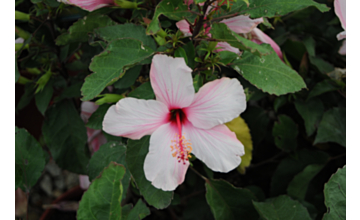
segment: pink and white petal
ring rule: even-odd
[[[95,130],[91,129],[92,130],[93,130],[92,132],[88,130],[90,130],[90,128],[87,128],[88,139],[88,143],[92,153],[96,152],[100,147],[102,145],[106,143],[107,141],[106,137],[105,137],[101,131],[102,130]],[[90,136],[89,133],[91,133],[92,134]]]
[[[335,12],[339,19],[344,30],[346,30],[346,0],[335,0],[334,3]]]
[[[91,185],[90,184],[89,176],[85,175],[79,175],[79,184],[81,188],[82,189],[84,190],[89,189],[87,188]]]
[[[195,127],[205,129],[209,129],[217,125],[225,123],[230,121],[236,117],[246,109],[246,97],[243,88],[240,83],[237,79],[232,79],[225,77],[224,78],[218,79],[208,83],[201,87],[199,91],[195,96],[194,101],[189,107],[183,109],[184,113],[185,113],[187,118]]]
[[[186,37],[192,36],[192,34],[190,29],[190,25],[185,19],[183,20],[182,20],[176,23],[176,25],[178,28],[184,35]]]
[[[337,39],[340,40],[347,38],[346,37],[346,31],[342,31],[344,32],[340,32],[337,36]]]
[[[344,40],[343,43],[338,52],[340,53],[338,54],[345,55],[346,55],[346,40]]]
[[[283,56],[280,48],[271,38],[259,29],[255,27],[251,33],[254,38],[254,40],[253,41],[259,44],[260,44],[259,41],[263,43],[270,44],[271,46],[280,58],[282,59]]]
[[[192,153],[199,159],[205,163],[211,170],[219,172],[228,172],[239,166],[241,162],[240,156],[244,155],[245,153],[243,144],[237,139],[234,132],[230,131],[228,127],[222,124],[214,127],[210,129],[201,129],[194,127],[189,121],[185,122],[183,127],[183,131],[187,138],[189,138],[193,149]]]
[[[150,181],[155,187],[161,189],[165,191],[171,191],[175,190],[177,186],[183,183],[187,169],[188,169],[189,163],[188,161],[182,162],[178,162],[177,157],[172,156],[171,146],[172,144],[171,140],[174,140],[177,134],[177,129],[176,124],[172,123],[168,123],[160,127],[151,135],[150,140],[149,152],[146,157],[144,163],[144,170],[146,179]]]
[[[227,25],[230,29],[236,33],[248,33],[252,31],[257,25],[263,22],[263,18],[251,19],[249,15],[245,16],[246,15],[241,15],[229,19],[225,19],[220,22],[223,23]]]
[[[239,55],[241,54],[240,50],[238,48],[232,47],[229,43],[225,42],[218,42],[217,44],[217,48],[218,48],[220,49],[216,49],[215,52],[228,51],[235,53]]]
[[[184,58],[175,58],[164,55],[155,55],[152,61],[150,72],[150,81],[155,94],[157,100],[163,103],[170,109],[180,109],[189,106],[192,102],[194,98],[195,91],[193,85],[192,74],[191,76],[192,71],[186,64]]]
[[[93,11],[97,9],[111,5],[114,5],[114,0],[68,0],[68,2],[81,8],[88,11]]]
[[[110,107],[105,115],[103,122],[103,130],[108,133],[112,135],[118,136],[122,136],[136,140],[146,135],[150,135],[158,128],[162,125],[168,122],[170,115],[168,108],[162,103],[158,101],[154,100],[143,100],[132,98],[125,98],[120,100],[117,104]]]
[[[24,39],[22,38],[17,38],[15,41],[15,43],[24,43]]]
[[[92,114],[96,111],[99,106],[97,105],[93,102],[87,101],[85,101],[81,103],[81,117],[86,124],[88,120]]]

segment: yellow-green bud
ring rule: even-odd
[[[30,20],[30,15],[19,11],[15,11],[15,20],[19,20],[28,21]]]
[[[96,101],[95,104],[100,105],[107,103],[115,103],[119,101],[121,99],[125,97],[123,95],[115,94],[111,94],[107,93],[107,94],[98,95],[98,97],[102,97]]]
[[[51,77],[52,75],[51,69],[49,69],[44,75],[40,77],[38,81],[36,83],[38,87],[37,88],[35,92],[35,94],[36,94],[44,89],[45,86]]]
[[[17,82],[18,84],[25,85],[27,83],[28,83],[32,81],[22,76],[20,76]]]
[[[139,4],[141,3],[132,2],[124,0],[116,0],[114,1],[115,5],[116,5],[121,8],[128,9],[136,9],[138,4]]]

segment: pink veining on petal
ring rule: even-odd
[[[252,31],[257,25],[263,22],[263,18],[251,19],[249,15],[245,16],[246,15],[241,15],[229,19],[225,19],[220,22],[226,24],[229,28],[231,30],[235,32],[236,33],[248,33]]]
[[[217,125],[225,123],[230,121],[241,114],[246,108],[246,97],[243,88],[240,83],[237,79],[232,79],[225,77],[207,83],[203,86],[200,89],[196,94],[193,103],[188,107],[183,109],[185,114],[188,119],[195,127],[205,129],[209,129]]]
[[[77,6],[88,11],[93,11],[100,8],[105,7],[112,5],[114,5],[114,0],[68,0],[69,3]]]
[[[228,127],[222,124],[214,127],[210,129],[200,129],[193,126],[191,122],[187,121],[183,127],[184,132],[191,141],[193,145],[193,152],[196,157],[205,163],[208,167],[214,171],[221,172],[228,172],[239,166],[241,160],[240,156],[245,155],[244,147],[240,141],[236,137],[235,133],[230,131]]]
[[[346,55],[346,40],[344,40],[341,47],[340,48],[338,52],[340,53],[338,54],[345,55]]]
[[[150,70],[150,79],[152,87],[156,96],[156,100],[157,100],[163,103],[170,109],[176,109],[183,108],[189,106],[192,102],[194,97],[195,91],[193,86],[192,75],[191,76],[192,71],[186,64],[184,58],[174,58],[164,55],[157,55],[153,58]]]
[[[346,0],[335,0],[334,3],[335,12],[338,17],[340,20],[342,26],[345,31],[346,29]]]
[[[185,180],[185,175],[189,165],[189,161],[182,162],[178,162],[177,158],[173,156],[173,152],[171,148],[172,140],[176,139],[178,134],[178,130],[177,126],[173,123],[168,123],[163,125],[158,129],[151,135],[150,140],[149,152],[146,157],[144,162],[144,166],[145,176],[147,180],[151,181],[152,185],[165,191],[171,191],[175,190],[177,186],[181,184]]]
[[[161,102],[154,100],[143,100],[132,98],[125,98],[120,100],[117,104],[110,107],[105,115],[103,122],[103,130],[108,133],[117,136],[122,136],[133,139],[139,139],[146,135],[150,135],[159,127],[165,123],[167,123],[169,119],[169,110],[165,104]]]
[[[184,34],[185,37],[192,36],[192,32],[191,32],[189,23],[184,19],[185,20],[182,20],[176,23],[176,25],[180,31]]]
[[[235,53],[239,55],[241,54],[240,50],[238,48],[232,47],[229,43],[225,42],[218,42],[217,44],[217,48],[218,48],[220,49],[216,49],[215,52],[228,51]]]
[[[282,59],[283,56],[280,48],[271,38],[259,29],[255,27],[251,33],[253,37],[253,39],[252,41],[258,44],[265,43],[270,44],[271,46],[280,58]]]

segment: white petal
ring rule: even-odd
[[[196,127],[205,129],[209,129],[217,125],[225,123],[230,121],[241,114],[246,108],[246,97],[243,88],[240,83],[237,79],[232,79],[225,77],[224,78],[218,79],[208,83],[201,87],[199,91],[195,96],[194,101],[188,108],[183,109],[184,112],[189,121]]]
[[[241,160],[240,156],[245,155],[244,147],[240,141],[236,137],[235,133],[230,131],[229,128],[224,125],[219,125],[207,130],[194,127],[190,122],[186,122],[183,127],[184,134],[189,138],[192,145],[193,151],[192,151],[195,156],[202,161],[211,169],[218,172],[228,172],[235,168],[239,166]]]
[[[346,40],[344,40],[341,47],[340,48],[338,52],[340,53],[338,54],[345,55],[346,55]]]
[[[96,111],[99,106],[97,105],[93,102],[87,101],[85,101],[81,103],[81,117],[86,124],[88,120],[92,114]]]
[[[346,30],[346,0],[335,0],[334,3],[335,12],[339,19],[344,30]]]
[[[168,108],[162,103],[158,101],[154,100],[143,100],[132,98],[125,98],[120,100],[117,104],[110,107],[105,115],[103,122],[103,130],[108,133],[117,136],[122,136],[133,139],[139,139],[144,136],[152,134],[157,128],[164,124],[168,122],[170,116]]]
[[[150,78],[151,84],[155,94],[158,101],[162,102],[167,105],[169,109],[178,109],[183,108],[189,106],[192,102],[194,98],[195,91],[194,90],[192,77],[191,73],[192,71],[186,64],[184,58],[175,58],[164,55],[155,55],[152,61],[150,72]]]
[[[235,53],[239,55],[241,55],[241,53],[239,49],[231,46],[229,43],[225,42],[218,42],[216,47],[220,49],[216,49],[215,52],[227,51]]]
[[[175,136],[177,133],[177,129],[175,124],[170,123],[163,125],[159,128],[151,135],[150,142],[149,152],[146,157],[144,164],[144,168],[146,179],[150,181],[155,187],[161,189],[165,191],[173,191],[179,185],[184,181],[186,172],[189,166],[189,162],[185,160],[185,165],[182,161],[178,162],[177,158],[172,156],[171,145],[171,140],[174,140]]]
[[[342,31],[344,32],[341,32],[337,35],[337,39],[340,40],[344,39],[345,37],[346,39],[346,31]]]
[[[192,36],[192,33],[191,32],[189,23],[184,19],[176,23],[176,25],[180,31],[184,34],[185,37]]]
[[[229,28],[231,30],[235,32],[236,33],[248,33],[252,31],[257,25],[263,22],[263,18],[251,19],[249,15],[245,16],[244,15],[240,15],[229,19],[225,19],[220,22],[226,24]]]

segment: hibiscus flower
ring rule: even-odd
[[[263,18],[251,19],[249,16],[241,15],[229,19],[225,19],[220,22],[226,24],[229,28],[231,30],[239,34],[243,34],[250,33],[252,37],[252,41],[258,44],[266,43],[271,45],[280,58],[282,58],[282,53],[280,47],[266,34],[256,27],[257,25],[263,22]],[[192,36],[192,31],[189,24],[186,20],[182,20],[176,23],[176,24],[180,31],[186,36]],[[232,46],[226,42],[219,42],[217,46],[221,48],[215,52],[219,52],[224,50],[232,52],[239,54],[240,50]],[[208,28],[208,32],[209,30],[211,28]]]
[[[335,0],[334,3],[335,12],[339,19],[344,30],[344,31],[338,34],[337,37],[338,40],[341,40],[346,38],[346,0]],[[346,53],[346,40],[344,40],[342,45],[339,50],[339,52],[341,55],[345,55]]]
[[[103,123],[103,130],[109,134],[126,137],[132,139],[139,139],[146,135],[151,135],[149,150],[144,163],[145,177],[156,187],[166,191],[173,190],[184,181],[185,175],[189,165],[189,159],[192,153],[212,170],[220,172],[228,172],[238,166],[241,161],[240,156],[244,155],[244,147],[233,132],[224,124],[239,116],[246,109],[246,98],[242,87],[238,80],[224,77],[207,83],[195,94],[192,77],[192,71],[185,63],[184,58],[174,58],[163,55],[155,55],[152,61],[150,72],[150,82],[156,96],[156,100],[143,100],[132,98],[123,98],[115,105],[111,106],[105,115]]]
[[[137,3],[124,0],[58,0],[58,2],[62,2],[62,3],[75,5],[85,10],[90,11],[90,12],[103,7],[116,6],[123,8],[135,8],[137,7]]]

